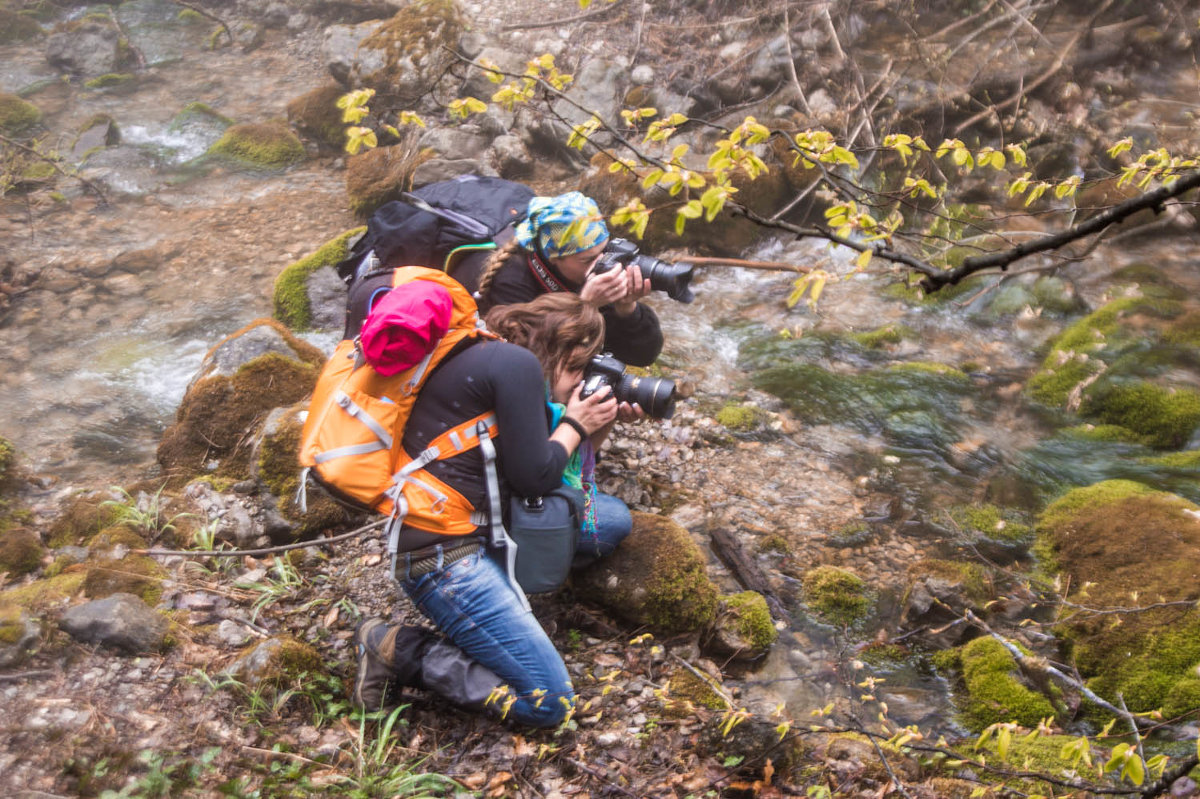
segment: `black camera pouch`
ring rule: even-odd
[[[517,545],[515,576],[522,589],[530,594],[554,591],[567,579],[574,556],[584,508],[584,495],[581,490],[563,485],[540,498],[525,498],[514,495],[510,502],[509,536]]]

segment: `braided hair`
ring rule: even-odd
[[[475,299],[482,303],[486,298],[495,275],[503,264],[522,247],[515,238],[509,240],[506,244],[494,251],[485,262],[481,270],[478,286],[475,295]]]

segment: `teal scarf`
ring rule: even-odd
[[[582,531],[594,540],[598,539],[595,511],[596,486],[594,481],[595,453],[590,439],[585,438],[569,457],[563,473],[562,482],[566,485],[583,491],[585,499],[585,510],[582,522]],[[551,415],[550,430],[556,429],[565,413],[565,405],[546,400]]]

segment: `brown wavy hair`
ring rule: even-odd
[[[604,319],[597,309],[571,292],[556,292],[542,295],[529,302],[495,307],[488,312],[485,318],[487,327],[510,342],[524,347],[534,353],[542,365],[544,377],[551,382],[558,369],[581,369],[602,349],[605,330]]]

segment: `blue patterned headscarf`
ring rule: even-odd
[[[529,202],[527,216],[516,228],[516,239],[522,247],[531,251],[540,247],[541,254],[548,258],[568,256],[606,242],[609,237],[609,232],[596,202],[576,190],[554,197],[535,197]],[[581,220],[583,224],[570,227]]]

